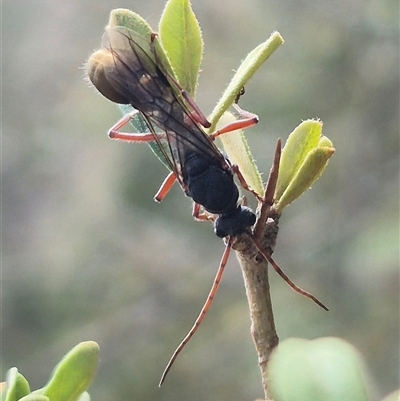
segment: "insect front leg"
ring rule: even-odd
[[[152,133],[128,133],[120,132],[119,130],[128,124],[134,117],[140,111],[136,110],[131,111],[133,112],[128,113],[121,118],[116,124],[109,129],[108,134],[109,138],[129,142],[150,142],[155,140]]]
[[[119,130],[129,123],[139,111],[134,109],[132,112],[128,113],[121,118],[114,126],[112,126],[108,132],[109,137],[112,139],[121,140],[127,142],[150,142],[155,141],[154,133],[130,133],[120,132]],[[172,170],[165,179],[153,199],[157,202],[161,202],[167,194],[172,187],[176,180],[176,175]]]
[[[255,114],[244,110],[240,108],[237,104],[233,104],[232,106],[236,111],[239,115],[239,119],[228,124],[216,131],[212,134],[210,136],[214,139],[219,136],[223,134],[229,133],[240,129],[244,129],[249,128],[255,125],[259,122],[259,117]]]

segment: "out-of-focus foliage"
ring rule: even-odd
[[[232,258],[213,308],[200,330],[175,365],[161,391],[156,385],[170,354],[191,325],[206,296],[224,244],[214,236],[211,225],[193,222],[190,203],[176,187],[160,206],[151,200],[167,171],[148,148],[109,141],[105,132],[121,116],[118,109],[86,87],[81,65],[97,46],[111,8],[130,7],[156,27],[165,1],[51,2],[45,1],[25,2],[3,1],[3,121],[3,203],[2,366],[18,366],[33,388],[40,387],[64,350],[89,337],[102,347],[101,367],[91,387],[92,399],[153,399],[162,393],[163,400],[254,399],[262,395],[256,358],[251,342],[244,289],[236,261]],[[203,31],[205,50],[196,100],[205,113],[210,113],[241,59],[274,30],[279,30],[286,42],[248,84],[241,106],[260,115],[260,124],[245,133],[260,170],[268,173],[277,137],[285,138],[304,118],[322,118],[325,133],[333,142],[337,151],[324,175],[305,196],[285,210],[274,258],[297,284],[313,293],[331,308],[327,314],[300,297],[271,272],[271,285],[279,338],[337,336],[351,342],[366,358],[378,399],[399,387],[399,251],[398,183],[399,149],[398,15],[396,2],[385,0],[341,2],[208,0],[192,4]]]
[[[1,400],[6,401],[15,401],[19,400],[30,401],[90,401],[90,396],[86,391],[92,380],[97,368],[99,357],[99,347],[94,341],[86,341],[77,345],[65,355],[55,368],[47,384],[43,387],[30,393],[30,387],[26,378],[15,367],[8,370],[6,377],[6,382],[0,392]]]
[[[326,137],[322,135],[322,122],[317,120],[306,120],[299,125],[289,136],[287,141],[282,151],[279,167],[279,173],[274,196],[275,202],[274,206],[277,212],[281,214],[284,208],[298,198],[312,186],[315,182],[323,173],[328,163],[329,159],[335,151],[332,142]]]
[[[361,355],[349,343],[337,338],[325,337],[310,341],[296,338],[291,338],[281,342],[273,352],[268,367],[268,373],[271,394],[273,401],[371,401],[369,379]]]

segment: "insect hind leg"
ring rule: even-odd
[[[233,241],[233,237],[230,237],[226,246],[217,271],[216,275],[208,296],[201,310],[192,327],[176,349],[172,355],[162,375],[161,379],[159,383],[159,388],[163,383],[168,373],[179,354],[190,340],[193,336],[199,327],[204,318],[211,306],[213,300],[218,290],[226,264],[227,264]]]

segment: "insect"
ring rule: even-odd
[[[177,356],[196,331],[208,310],[217,291],[235,237],[246,232],[251,237],[250,229],[256,221],[256,217],[252,210],[239,202],[239,191],[234,179],[235,174],[243,187],[251,192],[262,202],[262,198],[251,190],[238,169],[219,151],[214,142],[216,137],[238,129],[250,127],[258,122],[258,117],[234,106],[241,118],[210,135],[203,130],[211,125],[192,99],[180,86],[169,71],[158,60],[157,55],[152,44],[156,37],[153,33],[149,38],[151,53],[146,52],[134,32],[124,27],[108,27],[102,41],[103,48],[90,57],[88,64],[88,75],[95,87],[107,98],[116,103],[131,105],[135,109],[126,115],[109,130],[109,138],[130,142],[155,142],[170,170],[154,199],[160,203],[177,180],[185,194],[194,201],[193,216],[200,220],[212,220],[214,224],[214,231],[218,237],[227,238],[227,243],[212,287],[205,303],[193,326],[172,356],[161,378],[161,385]],[[126,133],[120,131],[139,112],[149,129],[150,133]],[[286,277],[275,263],[274,267],[290,286],[298,292],[310,298],[319,305],[328,309],[310,294],[300,289]],[[260,245],[254,240],[257,247],[261,252]],[[270,261],[270,255],[262,254]]]

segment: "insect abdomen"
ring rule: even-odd
[[[236,209],[239,194],[236,186],[234,182],[232,173],[228,170],[223,169],[221,166],[212,163],[201,155],[193,151],[187,151],[185,157],[185,180],[188,188],[187,195],[191,197],[195,202],[203,206],[209,212],[215,214],[221,214],[228,213]]]

